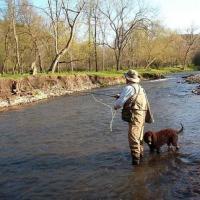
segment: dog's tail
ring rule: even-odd
[[[181,129],[177,131],[177,134],[181,133],[184,129],[183,125],[184,124],[180,123],[181,125]]]

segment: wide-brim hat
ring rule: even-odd
[[[129,81],[135,83],[141,82],[140,81],[140,77],[137,71],[135,70],[130,69],[127,73],[124,74],[125,78]]]

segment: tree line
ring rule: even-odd
[[[186,66],[192,64],[192,62],[199,64],[200,48],[200,38],[196,28],[192,26],[183,34],[174,31],[164,27],[160,21],[156,20],[156,10],[147,6],[142,0],[76,0],[72,1],[68,0],[45,0],[43,6],[39,7],[35,5],[29,0],[1,0],[0,3],[0,73],[26,73],[35,68],[41,72],[52,72],[82,70],[94,71],[110,70],[114,69],[119,70],[126,68],[172,66]]]

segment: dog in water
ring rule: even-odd
[[[147,143],[149,147],[151,152],[153,152],[155,150],[158,152],[156,153],[160,153],[160,147],[167,143],[168,147],[168,151],[169,149],[170,151],[171,145],[175,147],[176,151],[177,150],[179,149],[178,142],[178,134],[183,131],[184,128],[182,124],[181,125],[181,129],[179,130],[177,130],[169,128],[161,130],[157,132],[147,131],[144,135],[144,139],[145,143]]]

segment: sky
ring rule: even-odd
[[[140,0],[145,2],[149,7],[153,7],[156,8],[158,15],[156,15],[157,19],[162,22],[165,26],[171,29],[183,32],[188,28],[192,26],[200,28],[200,0]],[[29,0],[34,4],[38,6],[44,6],[45,2],[47,2],[47,0]],[[3,1],[1,0],[0,1],[0,7],[1,5]],[[69,1],[73,1],[75,0],[71,0]],[[131,0],[134,1],[136,0]]]
[[[180,31],[184,31],[192,25],[196,27],[200,26],[200,0],[143,0],[151,7],[155,7],[158,12],[157,18],[166,26],[171,29]],[[31,1],[35,3],[34,4],[42,5],[46,0],[33,0]]]
[[[159,13],[158,18],[163,24],[170,28],[174,30],[184,31],[188,28],[192,26],[196,27],[200,27],[200,0],[146,0],[150,6],[151,5],[157,7],[159,11],[157,12]]]

